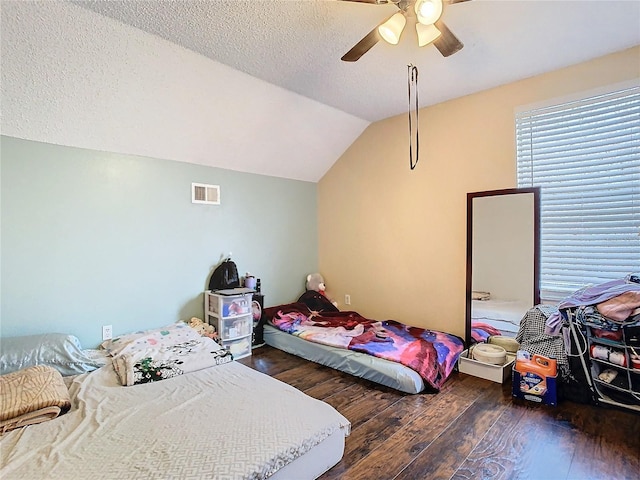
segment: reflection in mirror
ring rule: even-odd
[[[487,191],[467,194],[467,271],[466,308],[466,345],[480,341],[492,332],[511,337],[516,337],[521,319],[530,308],[539,303],[539,233],[539,188],[528,188]]]

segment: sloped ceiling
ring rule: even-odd
[[[461,52],[444,59],[432,45],[418,49],[411,24],[396,47],[380,42],[356,63],[340,62],[340,57],[382,20],[398,9],[393,5],[376,5],[335,0],[73,1],[22,2],[2,0],[2,134],[41,141],[163,158],[317,182],[370,122],[407,112],[407,64],[417,65],[420,71],[420,105],[426,106],[580,62],[640,44],[640,1],[533,1],[475,0],[446,7],[443,19],[465,46]]]
[[[187,162],[247,172],[313,182],[317,182],[368,125],[367,121],[239,71],[172,43],[73,4],[57,1],[31,2],[2,0],[1,100],[2,108],[1,134],[10,136],[62,145]]]
[[[443,20],[465,46],[459,53],[444,59],[433,46],[418,47],[413,22],[408,21],[399,44],[394,47],[382,41],[355,63],[341,62],[341,56],[377,25],[399,9],[391,3],[379,5],[341,0],[226,0],[182,1],[80,0],[76,3],[169,40],[229,66],[372,122],[405,112],[407,108],[406,80],[408,63],[418,66],[423,82],[420,97],[422,106],[429,105],[553,70],[637,45],[640,41],[640,2],[636,0],[476,0],[444,6]]]

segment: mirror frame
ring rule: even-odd
[[[468,349],[471,345],[471,313],[472,303],[471,299],[472,289],[473,225],[473,199],[481,197],[521,194],[533,194],[534,200],[534,209],[533,213],[534,217],[534,248],[533,283],[534,287],[532,307],[540,303],[540,201],[540,187],[530,187],[528,188],[516,188],[495,190],[467,193],[467,230],[466,261],[465,334],[465,343]]]

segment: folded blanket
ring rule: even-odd
[[[54,406],[50,406],[9,419],[8,420],[0,421],[0,432],[3,434],[9,431],[26,426],[40,423],[57,417],[61,412],[60,407]]]
[[[62,376],[57,370],[52,367],[43,365],[36,365],[0,377],[0,430],[4,432],[17,428],[51,419],[69,410],[70,406],[70,397]]]
[[[122,349],[120,353],[112,358],[112,364],[122,385],[127,386],[158,381],[232,361],[233,356],[210,338],[206,337],[199,337],[181,343],[157,345],[153,346],[139,339]]]
[[[640,307],[640,291],[629,291],[605,301],[597,304],[597,310],[604,316],[611,320],[618,322],[625,322],[628,318],[633,316]]]

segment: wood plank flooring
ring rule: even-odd
[[[640,415],[629,411],[564,401],[555,407],[534,404],[511,398],[511,383],[502,385],[455,372],[438,394],[408,395],[293,356],[268,346],[253,350],[253,355],[240,362],[289,384],[311,396],[331,404],[352,422],[352,434],[347,438],[343,460],[319,478],[326,480],[512,479],[535,480],[640,480]]]

